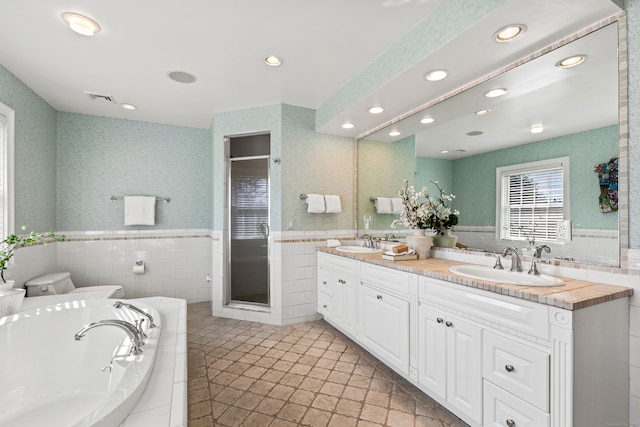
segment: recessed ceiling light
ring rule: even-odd
[[[489,109],[482,109],[475,112],[475,113],[477,116],[481,116],[489,114],[492,111]]]
[[[343,123],[341,126],[342,128],[347,129],[351,129],[355,127],[355,125],[351,123]]]
[[[471,136],[478,136],[483,134],[485,132],[481,131],[469,131],[471,132],[467,132],[466,135]]]
[[[449,152],[449,150],[443,150],[439,153],[444,154],[450,153]]]
[[[429,117],[425,117],[420,120],[420,123],[425,124],[429,124],[434,122],[436,120],[432,117],[428,116]]]
[[[507,93],[507,89],[503,88],[498,88],[490,90],[484,94],[485,97],[492,98],[502,96]]]
[[[282,65],[282,60],[279,58],[275,56],[268,56],[264,58],[265,65],[266,64],[273,67],[277,67],[281,65]]]
[[[384,110],[385,109],[379,106],[373,106],[368,109],[368,111],[369,113],[374,114],[379,114],[383,112]]]
[[[69,26],[72,30],[80,34],[87,36],[91,36],[100,31],[101,29],[100,25],[89,17],[77,13],[69,12],[62,13],[62,18]]]
[[[433,70],[427,73],[425,77],[429,81],[438,81],[443,79],[447,77],[448,73],[446,70],[438,69],[440,70]]]
[[[196,81],[196,77],[193,75],[189,73],[181,71],[174,71],[169,73],[168,74],[169,78],[177,82],[182,83],[192,83]]]
[[[495,33],[494,34],[494,38],[497,42],[501,43],[508,42],[512,41],[520,37],[525,33],[527,29],[526,25],[522,24],[513,24],[502,28]]]
[[[581,64],[587,59],[587,55],[581,54],[582,55],[577,55],[566,58],[556,63],[556,67],[563,69],[571,68],[577,66]]]
[[[123,104],[120,104],[123,109],[130,110],[135,110],[137,107],[135,105],[126,103],[121,103]]]
[[[533,124],[530,129],[530,133],[535,134],[540,133],[544,131],[544,126],[541,124]]]
[[[393,137],[398,136],[402,133],[396,130],[392,130],[394,131],[390,131],[388,135]]]

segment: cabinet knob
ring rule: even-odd
[[[508,372],[512,372],[514,371],[514,367],[511,365],[505,365],[505,370]]]
[[[382,299],[382,295],[377,295],[377,299],[380,300]]]
[[[327,281],[323,281],[323,283],[322,281],[323,285],[327,285]]]
[[[453,323],[449,321],[445,322],[445,325],[448,327],[452,327],[453,325]]]
[[[441,318],[437,318],[437,323],[441,323],[440,324],[444,322],[445,321]]]
[[[514,427],[516,426],[516,422],[512,419],[507,419],[506,422],[507,427]]]
[[[327,308],[327,304],[323,304],[323,308],[327,309],[325,308]]]

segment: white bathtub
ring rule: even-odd
[[[0,427],[59,426],[118,426],[127,416],[142,395],[151,374],[157,350],[161,327],[160,317],[155,309],[143,303],[135,302],[135,305],[151,314],[157,326],[150,330],[141,354],[128,356],[130,340],[124,330],[111,326],[101,326],[89,330],[81,341],[76,341],[73,336],[86,324],[104,319],[137,320],[139,316],[126,309],[117,309],[112,306],[115,300],[96,300],[67,302],[27,311],[0,319]]]

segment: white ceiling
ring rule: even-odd
[[[437,6],[443,0],[179,0],[0,0],[0,62],[9,70],[58,110],[203,128],[209,128],[213,113],[283,103],[315,109]],[[102,31],[91,37],[82,36],[71,31],[60,17],[67,10],[91,17],[101,25]],[[126,111],[117,106],[90,101],[84,90],[112,96],[120,103],[130,103],[139,107],[135,112]],[[197,75],[197,82],[188,85],[176,83],[167,77],[167,72],[181,70]],[[280,68],[267,67],[262,61],[267,55],[277,55],[285,61]]]
[[[282,103],[316,109],[438,6],[444,0],[183,0],[179,1],[159,0],[0,0],[0,62],[10,71],[58,110],[202,128],[209,128],[214,113]],[[322,132],[354,137],[467,82],[603,18],[620,10],[610,0],[506,0],[502,7],[384,87],[354,105],[318,130]],[[69,31],[60,16],[65,10],[84,14],[101,23],[102,31],[92,37],[85,37]],[[530,31],[516,43],[501,47],[491,41],[490,35],[500,27],[515,22],[526,23]],[[423,76],[430,63],[450,70],[450,77],[427,90],[417,86],[426,84]],[[134,111],[125,111],[117,105],[91,101],[84,91],[114,96],[118,103],[131,103],[139,108]],[[166,74],[174,69],[196,74],[197,82],[190,84],[179,84],[169,79]],[[376,118],[363,113],[372,102],[385,102],[386,113]],[[279,68],[267,67],[261,60],[271,54],[281,56],[285,63]],[[356,129],[345,131],[339,127],[344,119],[356,123]]]

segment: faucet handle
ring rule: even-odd
[[[493,267],[495,269],[504,269],[504,268],[501,262],[501,258],[500,254],[496,254],[496,261]]]

